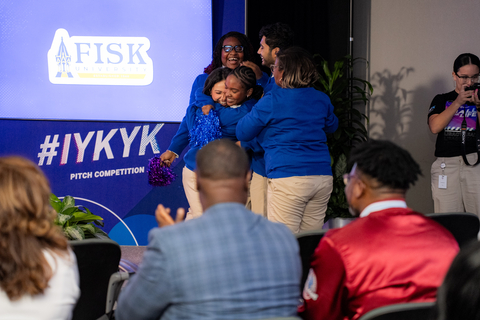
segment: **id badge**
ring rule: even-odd
[[[439,189],[447,189],[447,176],[445,175],[439,175],[439,179],[438,186]]]

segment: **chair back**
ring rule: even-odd
[[[315,230],[313,231],[308,231],[296,234],[296,236],[299,246],[302,265],[302,277],[300,285],[300,288],[302,291],[309,272],[310,266],[312,256],[320,241],[323,236],[328,230]]]
[[[108,288],[111,275],[117,272],[121,255],[120,245],[111,240],[88,239],[84,240],[77,240],[69,242],[76,256],[79,270],[81,295],[74,309],[72,320],[94,320],[105,314]]]
[[[426,214],[426,216],[434,220],[443,226],[451,232],[457,241],[460,247],[469,242],[473,240],[477,240],[478,235],[480,228],[480,222],[478,216],[471,213],[459,212],[457,213],[436,213]]]
[[[365,314],[358,319],[360,320],[428,320],[431,316],[434,308],[435,302],[424,302],[416,303],[412,302],[410,303],[406,303],[390,305],[378,308],[370,311]]]

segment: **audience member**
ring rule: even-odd
[[[78,271],[75,256],[68,246],[67,240],[58,227],[54,225],[55,214],[49,204],[50,188],[47,179],[38,167],[30,161],[19,157],[2,157],[0,161],[0,319],[58,320],[71,319],[73,309],[80,294]]]
[[[279,52],[273,67],[276,82],[279,87],[268,92],[237,125],[237,138],[244,143],[256,139],[265,152],[265,168],[268,181],[268,195],[267,216],[269,220],[286,224],[293,233],[322,228],[327,206],[333,186],[331,163],[326,134],[335,132],[338,126],[338,120],[333,111],[333,107],[328,96],[312,87],[317,78],[317,71],[309,53],[299,47],[291,47]]]
[[[297,241],[285,226],[273,223],[245,209],[244,204],[247,198],[248,185],[250,178],[248,158],[244,151],[229,140],[223,139],[210,142],[197,153],[197,186],[205,213],[197,219],[175,224],[169,215],[170,210],[159,205],[155,213],[161,228],[152,230],[149,235],[149,245],[138,272],[130,281],[120,295],[116,315],[117,320],[132,319],[260,319],[278,317],[291,317],[296,315],[299,294],[298,285],[302,274]],[[177,217],[182,215],[183,210],[177,210]]]
[[[448,271],[443,283],[439,289],[437,297],[437,304],[438,320],[462,320],[466,319],[473,320],[480,320],[480,243],[476,241],[461,250],[454,260]]]
[[[311,269],[304,288],[305,311],[303,315],[305,319],[357,319],[365,313],[378,307],[396,303],[434,301],[436,297],[436,293],[454,257],[458,251],[458,245],[451,233],[434,221],[408,208],[405,201],[405,195],[410,185],[414,184],[421,172],[419,166],[413,159],[409,153],[391,142],[371,140],[357,146],[352,150],[349,161],[353,166],[351,172],[344,176],[346,186],[345,191],[351,214],[361,217],[343,228],[328,231],[321,241],[312,258]]]

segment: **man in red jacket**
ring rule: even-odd
[[[434,301],[437,289],[441,283],[452,261],[459,249],[456,241],[450,232],[434,221],[408,208],[405,202],[405,194],[409,187],[414,184],[421,172],[419,167],[408,152],[390,142],[370,140],[351,151],[350,162],[353,166],[350,173],[344,176],[346,197],[352,214],[361,218],[342,228],[329,231],[322,239],[313,256],[310,272],[303,291],[305,319],[357,319],[365,313],[378,307],[396,303]]]

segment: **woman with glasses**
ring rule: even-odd
[[[240,66],[243,61],[254,61],[255,53],[251,44],[247,37],[243,34],[238,32],[232,31],[222,36],[217,43],[214,49],[212,57],[212,62],[204,69],[204,73],[197,76],[192,86],[189,104],[195,102],[195,94],[198,89],[203,87],[206,79],[212,71],[220,67],[225,67],[233,70]]]
[[[313,60],[308,52],[298,47],[291,47],[279,52],[272,68],[275,81],[279,88],[275,88],[268,92],[237,125],[237,138],[244,143],[256,138],[264,150],[267,181],[267,218],[272,221],[284,223],[294,233],[309,230],[320,229],[323,225],[325,214],[333,185],[330,155],[328,150],[326,134],[334,132],[338,126],[338,120],[333,111],[333,107],[328,96],[312,87],[318,76]]]
[[[480,66],[480,60],[476,55],[469,53],[463,53],[454,60],[452,76],[455,84],[455,89],[450,92],[437,95],[432,101],[428,114],[428,124],[432,133],[437,134],[435,149],[436,160],[431,166],[431,186],[435,212],[468,212],[480,214],[480,165],[472,166],[477,163],[479,149],[476,142],[480,132],[477,133],[478,119],[477,109],[480,105],[478,87],[474,86],[479,82]]]

